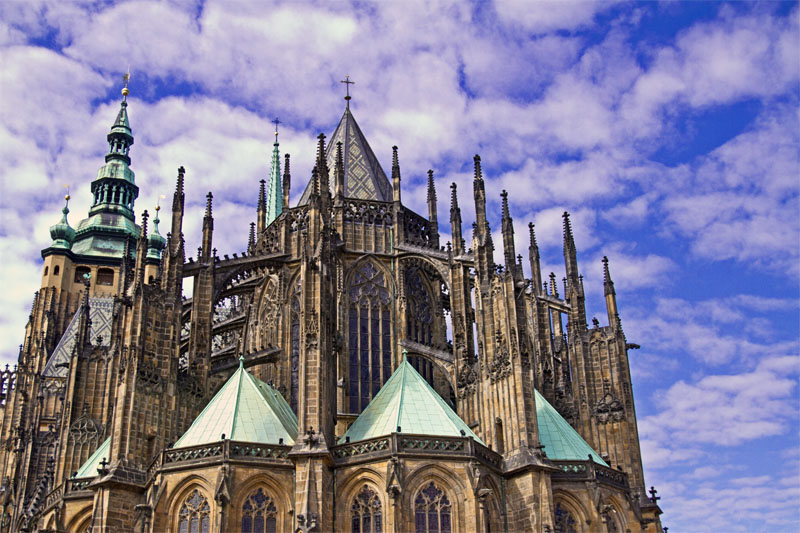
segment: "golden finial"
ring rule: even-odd
[[[163,199],[167,197],[161,193],[158,198],[157,204],[155,208],[155,209],[157,213],[160,209],[160,203],[161,199]]]
[[[70,199],[69,188],[69,184],[63,184],[63,186],[67,191],[66,195],[64,197],[65,201],[69,201]]]
[[[130,79],[130,70],[128,67],[128,72],[125,73],[123,77],[124,87],[121,92],[124,98],[129,94],[128,84]]]

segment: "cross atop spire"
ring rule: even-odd
[[[340,80],[340,83],[342,83],[346,84],[346,96],[343,98],[345,99],[347,103],[347,107],[349,108],[349,101],[351,100],[351,96],[349,94],[349,86],[355,84],[355,82],[351,81],[349,77],[349,75],[346,75],[344,80]]]
[[[278,127],[280,123],[283,123],[276,117],[272,122],[274,125],[275,123],[275,133],[274,131],[275,137],[275,141],[277,144],[278,132]]]

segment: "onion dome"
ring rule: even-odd
[[[61,220],[56,224],[50,227],[50,234],[53,241],[52,248],[61,248],[69,250],[72,246],[75,236],[75,231],[69,224],[67,220],[67,214],[69,213],[68,204],[70,196],[66,194],[65,199],[65,205],[62,211],[63,214]]]
[[[147,237],[147,258],[159,260],[162,252],[166,244],[166,240],[159,232],[158,225],[160,221],[158,214],[160,206],[156,205],[156,216],[153,222],[153,230]]]

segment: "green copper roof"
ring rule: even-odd
[[[156,216],[153,222],[153,229],[147,238],[148,248],[146,256],[149,259],[159,260],[161,256],[161,252],[164,248],[167,240],[160,234],[158,226],[160,221],[158,214],[159,210],[157,206],[156,212]]]
[[[279,444],[279,438],[287,445],[294,444],[298,430],[297,419],[285,399],[271,386],[257,379],[247,372],[240,363],[239,368],[212,399],[186,432],[175,444],[174,448],[206,444],[221,441],[223,433],[226,439],[238,441],[268,444]]]
[[[342,147],[344,170],[344,196],[348,198],[382,201],[392,201],[392,187],[374,153],[355,120],[348,106],[330,140],[326,149],[326,159],[328,168],[332,171],[335,167],[336,161],[336,147],[338,142],[342,142]],[[312,185],[311,180],[305,190],[298,205],[306,205],[311,193]],[[338,191],[333,189],[331,194],[335,195]],[[332,179],[331,184],[336,187]]]
[[[277,141],[277,130],[276,132],[276,139],[274,145],[272,157],[272,166],[269,181],[269,187],[266,205],[266,224],[268,225],[278,217],[282,212],[283,202],[282,185],[280,170],[279,144]]]
[[[65,205],[62,211],[62,218],[58,223],[50,227],[50,232],[53,243],[51,244],[51,248],[57,248],[70,249],[73,243],[75,236],[75,231],[69,224],[67,220],[67,216],[69,212],[68,205],[69,198],[68,194],[65,198]]]
[[[343,443],[348,436],[352,442],[387,435],[397,432],[398,425],[401,433],[443,436],[461,436],[461,431],[483,444],[467,425],[446,403],[404,357],[403,361],[362,413],[338,442]]]
[[[108,437],[79,469],[74,477],[79,479],[81,478],[96,477],[98,474],[97,470],[100,466],[103,459],[109,460],[110,444],[110,437]]]
[[[535,399],[539,432],[539,438],[549,459],[554,460],[586,460],[590,454],[594,461],[608,467],[608,465],[579,434],[538,391],[535,391]]]

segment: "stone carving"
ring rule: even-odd
[[[610,422],[622,421],[625,417],[624,408],[621,402],[615,397],[611,391],[608,391],[594,408],[594,414],[599,423],[604,424]]]
[[[476,385],[478,378],[478,374],[475,369],[476,364],[474,365],[466,364],[462,366],[458,373],[457,380],[458,398],[462,399],[475,393],[476,389]]]

